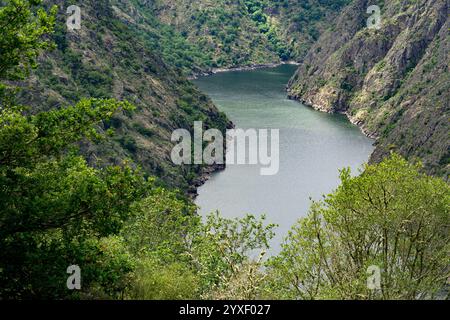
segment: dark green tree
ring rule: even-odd
[[[48,34],[52,32],[55,19],[56,10],[56,6],[51,8],[49,12],[40,7],[42,0],[2,0],[0,3],[0,28],[1,32],[0,43],[0,80],[4,81],[0,85],[0,99],[2,100],[12,97],[7,95],[7,92],[12,90],[11,86],[4,82],[6,80],[14,81],[24,79],[29,73],[30,69],[36,67],[36,60],[39,54],[42,50],[51,48],[53,44],[49,39]],[[7,102],[3,101],[3,105]]]
[[[83,100],[74,106],[30,115],[24,112],[24,108],[10,104],[14,93],[5,91],[9,81],[23,79],[36,64],[36,58],[42,50],[50,48],[53,44],[47,39],[53,28],[55,8],[46,13],[40,5],[41,1],[10,0],[1,2],[0,23],[2,34],[0,41],[0,77],[2,93],[0,108],[0,298],[63,298],[75,295],[66,288],[66,268],[71,265],[81,265],[83,274],[83,290],[78,296],[101,295],[116,297],[126,286],[126,274],[132,270],[132,259],[121,246],[121,238],[114,238],[131,212],[129,207],[136,199],[140,199],[147,190],[147,181],[127,165],[97,169],[89,167],[84,159],[77,154],[76,143],[83,139],[97,139],[101,137],[97,129],[103,120],[107,120],[120,110],[133,110],[130,104],[113,100]]]

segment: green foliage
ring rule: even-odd
[[[314,202],[307,218],[302,219],[295,225],[287,238],[280,255],[270,260],[270,293],[274,297],[294,299],[424,299],[435,298],[439,290],[443,288],[450,274],[448,268],[450,249],[448,222],[449,218],[450,188],[444,181],[421,174],[418,166],[410,165],[398,155],[394,155],[377,165],[366,166],[365,170],[359,177],[351,177],[349,170],[342,170],[341,175],[341,186],[321,202]],[[380,290],[371,290],[367,287],[368,267],[374,265],[382,269]]]
[[[3,109],[0,115],[0,225],[1,287],[0,296],[11,298],[39,297],[44,298],[66,297],[68,293],[64,286],[66,278],[65,269],[72,264],[84,265],[83,281],[87,290],[100,283],[104,286],[104,292],[114,296],[111,288],[115,287],[114,274],[123,277],[129,269],[126,255],[122,258],[115,253],[108,256],[110,250],[116,250],[117,246],[105,245],[111,235],[117,234],[130,213],[130,205],[147,191],[147,182],[136,172],[128,167],[109,167],[102,170],[90,168],[84,159],[76,154],[72,144],[84,138],[100,137],[94,128],[99,121],[110,118],[119,108],[131,108],[127,103],[119,103],[112,100],[84,100],[73,107],[26,116],[17,110]]]
[[[267,17],[261,10],[253,15],[248,12],[244,1],[217,1],[212,5],[205,6],[202,2],[193,3],[183,0],[174,3],[170,8],[157,2],[144,8],[149,15],[161,18],[160,21],[169,21],[174,34],[168,39],[174,43],[184,44],[169,52],[165,52],[166,34],[162,33],[159,41],[162,45],[165,58],[170,56],[170,62],[174,61],[178,64],[188,67],[187,72],[196,74],[208,71],[214,68],[251,65],[278,61],[276,54],[271,48],[265,35],[266,31],[260,32]],[[191,53],[189,59],[185,59],[184,63],[175,57],[184,58],[186,50]],[[262,23],[260,28],[258,19]]]
[[[255,251],[267,249],[269,241],[273,235],[273,225],[264,226],[264,217],[261,221],[250,215],[240,219],[225,219],[216,214],[211,214],[204,223],[195,213],[196,209],[189,201],[182,198],[176,193],[161,189],[155,189],[149,197],[137,203],[134,209],[135,215],[128,222],[122,234],[130,250],[140,261],[128,293],[129,297],[136,299],[156,298],[161,299],[191,299],[220,297],[233,286],[234,293],[244,296],[250,286],[253,290],[256,286],[256,281],[250,284],[246,282],[240,286],[235,286],[235,279],[241,277],[246,270],[251,274],[259,270],[261,261],[254,261],[250,255]],[[254,266],[253,270],[247,270],[249,265]],[[185,276],[186,280],[180,280]]]
[[[49,13],[40,8],[36,10],[37,6],[41,3],[41,0],[4,0],[0,2],[0,28],[1,32],[0,43],[0,80],[20,80],[29,74],[29,70],[36,67],[36,61],[37,57],[41,51],[52,47],[52,43],[47,39],[44,36],[52,32],[56,7],[52,8]],[[0,103],[4,105],[13,103],[10,99],[12,98],[11,93],[17,91],[12,87],[4,83],[0,83]]]
[[[195,213],[196,207],[177,194],[163,189],[155,189],[150,196],[136,203],[133,208],[134,214],[132,218],[128,221],[122,232],[126,240],[130,250],[137,255],[141,253],[147,255],[154,251],[161,254],[157,254],[166,261],[174,262],[178,256],[182,254],[186,249],[186,244],[189,233],[199,225],[200,219]]]
[[[153,179],[147,179],[137,170],[126,164],[97,168],[90,167],[84,158],[78,155],[77,145],[80,141],[104,138],[99,129],[101,124],[109,125],[108,135],[113,128],[122,127],[114,121],[117,111],[130,112],[135,108],[127,102],[118,102],[112,99],[82,99],[77,105],[46,111],[26,112],[25,108],[1,103],[0,115],[0,299],[22,299],[35,298],[46,299],[153,298],[197,298],[208,294],[233,275],[236,266],[247,263],[249,250],[267,247],[272,227],[265,227],[252,216],[239,221],[227,220],[214,215],[204,225],[200,220],[191,201],[173,192],[154,188]],[[105,83],[110,84],[110,76],[85,67],[80,55],[68,48],[59,34],[58,47],[66,53],[65,58],[75,77],[89,87],[98,88]],[[28,54],[4,65],[0,79],[9,80],[13,75],[20,77],[15,68],[33,64],[39,50],[51,45],[39,39],[43,34],[51,31],[51,22],[40,8],[36,9],[41,20],[49,23],[27,43]],[[67,266],[80,265],[82,273],[82,291],[71,291],[66,288]],[[178,88],[185,91],[185,111],[193,117],[202,116],[198,109],[190,106],[196,103],[195,90],[192,86]],[[30,21],[12,19],[12,24],[26,31],[39,28],[31,18],[32,12],[24,14]],[[133,137],[124,136],[124,146],[132,153],[136,147]],[[20,49],[26,49],[21,41],[16,41],[4,50],[14,52]],[[25,6],[26,2],[12,1],[12,8],[21,11],[14,6]],[[220,125],[226,126],[226,119],[219,115]]]
[[[3,110],[0,125],[0,144],[2,152],[0,159],[0,262],[0,296],[4,298],[153,298],[198,298],[224,286],[225,282],[233,276],[239,266],[249,263],[248,253],[256,248],[268,248],[268,239],[272,236],[271,227],[265,227],[252,216],[235,222],[212,215],[204,225],[195,213],[196,208],[187,200],[175,193],[160,189],[151,189],[152,181],[147,181],[135,171],[127,167],[108,167],[101,170],[88,167],[83,158],[77,156],[72,144],[84,138],[99,138],[99,133],[93,128],[99,121],[110,119],[118,108],[131,109],[128,103],[118,103],[113,100],[84,100],[73,107],[26,116],[15,110]],[[83,287],[81,292],[72,293],[65,288],[66,268],[74,263],[82,267]]]
[[[195,205],[180,192],[157,187],[154,178],[148,178],[126,161],[118,166],[91,167],[78,151],[79,142],[105,139],[102,127],[112,136],[114,130],[129,130],[121,120],[120,111],[131,117],[134,107],[128,102],[105,98],[111,95],[113,71],[105,65],[86,65],[81,54],[69,47],[64,29],[59,25],[53,38],[74,81],[81,90],[77,92],[60,90],[74,101],[84,95],[98,98],[82,99],[75,105],[46,111],[30,110],[12,104],[14,95],[1,84],[0,117],[0,299],[219,299],[298,298],[395,299],[434,298],[449,276],[449,187],[444,181],[419,174],[418,168],[395,155],[378,165],[367,166],[359,177],[351,177],[349,170],[342,170],[340,187],[323,201],[313,203],[310,214],[292,229],[280,254],[270,260],[265,269],[262,261],[276,226],[250,215],[237,219],[225,219],[215,212],[203,220],[197,214]],[[53,30],[54,8],[47,14],[39,7],[40,1],[7,0],[1,2],[0,24],[6,26],[0,42],[0,81],[23,79],[35,64],[39,51],[52,47],[48,34]],[[142,41],[153,50],[162,52],[163,58],[184,71],[211,65],[209,53],[201,54],[186,41],[187,32],[178,34],[170,27],[164,27],[150,15],[143,18],[155,30],[146,33],[140,26],[128,27],[114,19],[101,26],[118,33],[119,65],[134,72],[139,70],[139,59],[125,55],[128,38],[138,29]],[[195,23],[207,26],[215,40],[219,39],[225,54],[218,57],[217,64],[240,63],[239,52],[232,47],[240,38],[235,15],[220,7],[212,12],[203,11],[191,18]],[[199,104],[208,102],[193,86],[174,77],[171,81],[177,82],[177,112],[171,113],[174,123],[188,126],[193,120],[204,120],[207,126],[224,130],[229,123],[224,114],[218,113],[207,117]],[[245,1],[245,11],[237,11],[236,15],[249,14],[281,58],[289,58],[290,50],[280,45],[278,30],[271,24],[267,10],[272,7],[289,9],[289,1]],[[82,274],[82,291],[70,291],[66,288],[67,266],[80,265]],[[375,264],[383,270],[381,290],[371,291],[366,288],[367,268]],[[127,131],[117,139],[132,156],[138,151],[136,136]],[[309,12],[308,21],[321,20],[326,12],[311,7],[311,0],[300,5]],[[153,138],[153,128],[134,120],[131,127],[144,137]],[[42,66],[46,81],[55,86],[61,85],[52,71],[52,62]],[[94,7],[110,18],[112,13],[107,1],[96,1]],[[318,1],[322,8],[339,8],[347,1]],[[187,181],[192,181],[201,168],[193,167],[184,171]],[[156,74],[166,66],[150,61],[148,72]],[[160,118],[160,110],[156,109],[152,113]]]
[[[38,55],[43,49],[47,49],[52,46],[51,41],[42,37],[53,30],[54,18],[56,11],[56,7],[53,7],[48,14],[43,8],[35,10],[36,6],[41,5],[42,0],[3,0],[0,9],[0,28],[2,31],[2,36],[0,39],[0,79],[6,79],[15,80],[22,79],[28,74],[29,68],[36,66],[36,59]]]
[[[274,26],[270,24],[269,15],[265,13],[265,10],[271,5],[271,1],[251,0],[244,1],[251,19],[255,22],[258,27],[259,31],[266,36],[268,40],[272,50],[283,60],[285,61],[291,58],[291,53],[284,41],[279,34],[279,30]]]
[[[154,14],[150,9],[147,4],[142,4],[141,1],[133,1],[134,5],[137,6],[142,14],[142,19],[136,26],[132,26],[133,30],[143,41],[146,46],[153,51],[161,54],[164,61],[170,65],[180,69],[183,73],[188,74],[192,72],[204,72],[211,67],[212,59],[210,55],[202,49],[198,43],[190,42],[186,39],[186,35],[177,31],[172,27],[162,23],[155,18]]]
[[[181,300],[194,299],[198,298],[199,283],[197,275],[185,264],[177,262],[166,264],[162,264],[151,259],[148,259],[141,262],[135,272],[135,275],[128,294],[128,297],[135,300]]]
[[[132,136],[128,135],[123,135],[125,136],[120,137],[119,141],[124,148],[130,152],[130,153],[135,154],[137,150],[137,144],[135,140]]]
[[[258,252],[263,255],[269,247],[269,242],[274,235],[273,231],[275,224],[264,225],[265,217],[258,219],[251,215],[248,215],[240,219],[224,219],[217,213],[208,216],[205,224],[200,228],[200,232],[193,241],[193,255],[195,263],[200,270],[203,277],[203,281],[202,286],[210,289],[204,293],[204,297],[214,297],[221,292],[228,291],[234,280],[247,266],[258,262],[260,260],[248,258]],[[258,265],[254,268],[258,271]]]
[[[40,64],[30,80],[24,83],[23,87],[27,86],[32,90],[22,90],[17,98],[20,103],[31,106],[30,111],[35,113],[39,111],[70,106],[85,98],[109,98],[126,99],[136,106],[137,112],[131,113],[126,112],[100,124],[101,129],[109,130],[111,125],[117,129],[115,138],[111,136],[100,143],[82,142],[81,152],[88,158],[91,165],[100,166],[119,163],[128,158],[136,164],[140,165],[145,174],[161,177],[160,183],[168,187],[176,187],[191,191],[190,182],[185,177],[180,167],[167,162],[171,147],[166,138],[174,126],[190,129],[194,120],[202,120],[211,127],[224,128],[229,122],[198,89],[183,76],[183,72],[174,68],[171,61],[167,60],[165,53],[178,55],[179,49],[170,46],[179,40],[173,29],[158,22],[149,12],[148,6],[124,2],[102,0],[98,1],[90,0],[83,4],[82,30],[73,32],[67,31],[66,22],[67,16],[64,10],[60,10],[56,20],[55,33],[47,38],[53,38],[57,44],[57,49],[40,58]],[[130,21],[118,17],[107,3],[118,6],[113,10],[122,10],[134,17],[127,9],[139,10],[139,15]],[[180,44],[185,53],[177,58],[185,64],[192,58],[195,66],[198,62],[188,49]],[[176,102],[185,98],[189,97],[190,114],[178,108]],[[201,172],[197,171],[192,181],[197,180]],[[59,7],[65,8],[72,3],[66,2]],[[166,33],[165,29],[172,30],[174,34]],[[95,30],[95,32],[84,32],[83,30]],[[194,52],[202,52],[196,48]]]
[[[81,140],[102,138],[96,128],[104,120],[108,120],[120,109],[125,111],[134,109],[129,103],[112,100],[84,99],[74,106],[29,114],[22,108],[1,101],[0,107],[0,299],[48,298],[119,297],[128,283],[127,276],[133,268],[134,261],[125,249],[122,239],[115,236],[129,216],[131,204],[147,192],[149,184],[140,174],[127,165],[97,169],[89,167],[84,159],[77,155],[75,144]],[[2,64],[1,81],[26,77],[28,67],[34,67],[36,58],[40,50],[52,46],[48,40],[42,40],[42,36],[52,30],[53,17],[48,16],[42,9],[34,7],[41,1],[9,1],[0,11],[0,21],[5,23],[6,37],[2,39]],[[67,267],[74,264],[82,265],[83,271],[83,288],[81,292],[74,293],[66,289]],[[6,101],[12,101],[12,96],[8,96]]]

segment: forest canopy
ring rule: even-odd
[[[320,201],[313,202],[308,215],[293,226],[279,254],[265,257],[277,228],[262,216],[247,215],[239,219],[228,219],[215,212],[202,219],[197,213],[197,208],[183,190],[164,188],[132,161],[100,167],[91,166],[80,151],[80,142],[108,140],[115,130],[101,130],[115,115],[136,112],[136,106],[125,100],[84,97],[71,106],[39,111],[15,103],[16,81],[25,79],[36,66],[38,56],[55,46],[50,39],[54,30],[56,8],[44,9],[40,0],[5,0],[0,2],[0,24],[2,31],[0,39],[0,299],[428,299],[448,296],[450,244],[449,226],[450,186],[441,179],[425,175],[420,164],[411,164],[395,153],[378,164],[366,165],[356,177],[347,169],[341,170],[339,187]],[[272,32],[259,1],[245,1],[251,16],[269,36]],[[82,277],[81,291],[67,289],[68,266],[80,266]],[[379,286],[371,289],[367,284],[371,266],[380,270]],[[272,44],[284,58],[289,58],[289,50],[281,46],[274,35]]]

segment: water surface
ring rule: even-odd
[[[272,176],[260,176],[260,166],[240,165],[230,165],[225,171],[214,174],[209,181],[198,190],[199,195],[196,201],[202,215],[218,210],[226,217],[241,217],[248,213],[257,215],[266,214],[267,221],[280,225],[276,230],[276,236],[272,242],[271,254],[277,252],[283,239],[293,224],[301,217],[306,215],[312,199],[319,200],[323,194],[328,194],[339,185],[339,168],[350,167],[355,171],[367,160],[373,149],[371,140],[366,137],[342,115],[332,115],[316,111],[297,102],[288,99],[284,87],[297,67],[290,65],[284,65],[279,67],[247,71],[221,73],[196,80],[195,83],[210,96],[221,111],[225,112],[238,128],[246,129],[251,128],[260,129],[269,128],[280,129],[280,165],[279,174]]]

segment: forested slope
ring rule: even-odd
[[[340,174],[341,186],[320,201],[313,202],[307,216],[294,225],[278,255],[264,260],[275,226],[251,215],[236,219],[224,219],[217,212],[203,219],[197,214],[197,208],[185,194],[201,172],[201,168],[176,168],[169,163],[170,134],[174,128],[190,128],[194,120],[202,120],[208,126],[224,129],[230,123],[183,75],[194,70],[204,57],[200,51],[190,62],[187,53],[197,48],[182,34],[154,19],[151,11],[144,10],[130,1],[87,0],[82,3],[82,29],[69,33],[65,25],[67,8],[73,1],[56,1],[58,11],[49,8],[55,1],[42,8],[40,0],[0,0],[0,175],[0,300],[49,299],[345,299],[423,299],[448,298],[448,260],[450,249],[448,224],[450,191],[448,183],[420,172],[420,168],[393,154],[378,164],[366,165],[358,176],[345,169]],[[338,20],[335,33],[330,29],[313,49],[291,83],[291,95],[304,98],[326,111],[347,111],[352,118],[366,106],[363,88],[387,93],[383,103],[374,96],[373,112],[376,116],[384,105],[393,108],[406,107],[398,114],[399,132],[412,134],[416,144],[406,139],[404,145],[414,151],[432,141],[429,160],[440,153],[438,146],[447,146],[445,122],[441,118],[448,110],[448,74],[444,60],[448,56],[447,8],[442,1],[392,3],[384,8],[396,21],[387,25],[396,37],[387,37],[384,32],[369,32],[368,49],[358,34],[364,34],[362,17],[357,12],[366,10],[366,1],[356,0]],[[329,76],[326,70],[345,71],[345,81],[322,79],[316,82],[315,75]],[[338,91],[341,101],[321,91],[312,94],[315,85]],[[367,284],[374,266],[380,274],[376,290]],[[165,185],[179,187],[181,192],[156,185],[152,174],[156,174]],[[386,61],[373,69],[369,57],[383,56]],[[374,117],[362,117],[361,125],[371,128],[370,118],[381,127]],[[335,54],[347,66],[353,62],[352,72],[333,58]],[[315,62],[307,83],[301,79]],[[407,14],[397,16],[391,13],[403,8]],[[359,68],[368,72],[364,81],[358,72]],[[40,67],[30,75],[38,56]],[[292,8],[283,1],[279,11]],[[251,9],[252,14],[259,18],[261,11]],[[56,50],[48,51],[55,40]]]
[[[249,66],[291,60],[301,60],[312,44],[344,5],[350,1],[346,0],[333,1],[315,0],[300,1],[288,0],[253,0],[211,1],[207,0],[195,1],[184,0],[170,1],[157,0],[141,2],[143,7],[152,12],[162,23],[170,25],[185,37],[189,43],[198,45],[208,58],[207,67],[223,68]]]
[[[83,1],[81,8],[82,29],[68,32],[66,25],[67,14],[65,12],[71,1],[56,1],[58,8],[56,31],[53,37],[57,45],[56,49],[43,55],[39,61],[39,67],[34,73],[32,79],[24,84],[19,101],[24,104],[33,106],[34,111],[59,108],[75,103],[82,97],[126,99],[138,108],[133,112],[124,112],[103,123],[101,127],[105,131],[112,127],[117,134],[100,143],[82,143],[82,151],[92,165],[101,166],[108,164],[116,164],[128,158],[143,168],[146,173],[160,177],[164,184],[191,192],[195,192],[195,184],[203,170],[199,167],[181,167],[173,165],[170,159],[170,153],[173,146],[171,139],[172,131],[179,128],[191,129],[195,120],[201,120],[208,126],[224,130],[229,123],[225,115],[221,114],[207,97],[203,94],[179,72],[176,66],[168,65],[161,56],[159,49],[160,43],[151,40],[150,23],[145,30],[110,1],[106,0]],[[46,2],[54,5],[55,0]],[[153,35],[160,34],[154,31]]]
[[[320,24],[331,17],[344,1],[331,5],[326,3],[319,5],[314,1],[300,4],[283,1],[258,1],[206,2],[135,1],[102,0],[82,2],[81,6],[82,30],[68,31],[66,25],[68,1],[45,1],[48,5],[57,3],[59,9],[55,33],[52,37],[58,47],[40,58],[38,67],[20,95],[19,101],[38,110],[44,110],[63,107],[74,103],[83,97],[126,99],[137,106],[136,112],[120,114],[102,125],[102,130],[117,129],[117,135],[101,143],[82,143],[82,150],[91,164],[99,166],[112,163],[118,163],[127,157],[149,174],[156,174],[165,184],[194,192],[203,171],[200,167],[179,168],[172,165],[169,156],[172,145],[169,137],[175,128],[189,128],[195,120],[203,120],[207,126],[213,126],[222,130],[230,124],[224,115],[219,113],[207,97],[200,93],[184,76],[209,73],[214,68],[244,66],[277,62],[301,57],[317,36]]]

